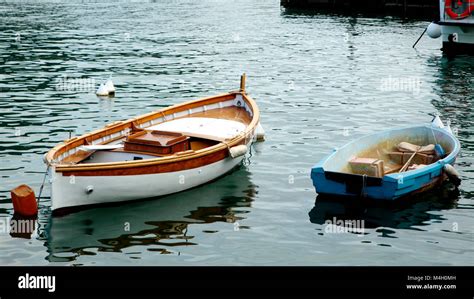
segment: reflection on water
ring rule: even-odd
[[[310,222],[323,225],[328,221],[333,222],[336,220],[359,220],[363,221],[364,229],[374,229],[382,227],[397,229],[402,229],[423,230],[418,226],[428,226],[434,221],[439,221],[446,220],[442,215],[430,213],[432,212],[456,208],[459,194],[459,191],[450,184],[444,184],[440,188],[428,193],[392,202],[376,202],[372,201],[368,202],[357,198],[348,198],[342,199],[330,198],[323,196],[317,196],[314,208],[309,212]]]
[[[72,261],[81,255],[93,254],[91,249],[103,252],[121,252],[125,249],[135,246],[147,246],[145,250],[167,254],[179,254],[181,247],[186,246],[199,245],[199,239],[188,233],[188,226],[218,222],[228,223],[237,229],[249,228],[239,224],[239,220],[243,220],[252,202],[256,192],[256,186],[250,181],[249,174],[245,169],[238,169],[230,174],[210,184],[184,192],[154,200],[142,201],[114,207],[93,208],[59,217],[51,217],[45,230],[46,244],[49,253],[48,260],[53,262],[64,261]],[[204,233],[216,233],[219,231],[209,231],[204,229]],[[65,258],[64,253],[68,253]]]

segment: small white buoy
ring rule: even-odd
[[[108,96],[109,94],[109,92],[105,84],[103,82],[99,87],[97,91],[96,90],[96,95],[101,96]]]
[[[434,39],[439,38],[442,34],[441,30],[441,26],[437,24],[434,22],[433,22],[429,24],[427,28],[427,33],[429,37]]]
[[[110,77],[105,84],[106,89],[108,90],[109,94],[115,94],[115,87]]]
[[[101,84],[96,92],[96,95],[101,96],[105,96],[114,95],[116,90],[111,78],[109,78],[106,82]]]

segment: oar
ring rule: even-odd
[[[419,151],[415,151],[406,163],[400,170],[399,173],[404,172],[409,165],[411,161],[415,156],[418,152]]]

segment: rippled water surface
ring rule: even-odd
[[[0,4],[0,187],[0,265],[386,265],[474,265],[474,175],[473,164],[474,142],[474,59],[468,57],[449,60],[440,53],[440,41],[425,37],[414,51],[411,46],[426,26],[426,22],[405,22],[391,18],[378,19],[284,11],[277,0],[179,1],[79,4],[81,3],[4,2]],[[50,218],[49,186],[45,188],[41,202],[41,213],[32,237],[10,236],[5,227],[13,213],[9,190],[25,182],[38,192],[45,169],[41,155],[71,134],[82,134],[112,121],[124,119],[187,100],[237,89],[239,74],[247,72],[248,93],[259,103],[267,141],[253,146],[251,155],[239,169],[208,185],[160,199],[86,210],[61,217]],[[429,122],[433,112],[439,112],[457,128],[463,151],[456,165],[464,180],[458,193],[449,186],[400,206],[367,207],[317,198],[309,176],[310,167],[334,148],[362,135],[402,125]],[[90,86],[62,86],[57,83],[79,78],[101,82],[111,75],[118,90],[114,99],[98,99]],[[365,220],[365,234],[327,232],[324,222],[332,218]],[[398,79],[416,83],[405,86],[383,84]]]

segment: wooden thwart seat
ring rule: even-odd
[[[199,117],[193,117],[189,118],[176,119],[146,128],[149,130],[158,130],[164,132],[181,132],[183,135],[222,142],[228,139],[232,139],[245,131],[247,125],[238,121],[222,119]]]
[[[94,152],[95,151],[91,151],[79,150],[74,154],[67,157],[62,160],[62,163],[65,164],[77,164],[90,157]]]

